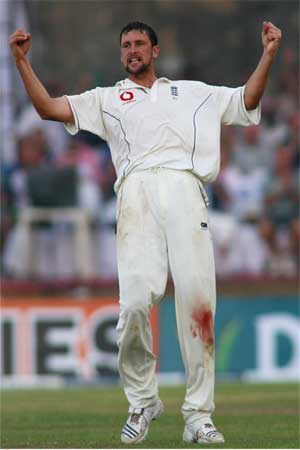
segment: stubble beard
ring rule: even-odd
[[[149,70],[150,64],[144,64],[144,63],[136,70],[131,70],[128,64],[126,67],[126,70],[129,74],[134,75],[140,75],[145,73]]]

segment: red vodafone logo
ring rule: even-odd
[[[134,96],[133,92],[129,91],[125,91],[120,95],[120,99],[123,101],[131,101],[134,97]]]

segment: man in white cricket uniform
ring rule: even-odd
[[[225,437],[214,427],[211,417],[214,407],[214,318],[216,306],[215,271],[207,208],[207,199],[204,188],[206,182],[214,180],[218,173],[220,161],[220,124],[252,125],[260,122],[259,102],[264,90],[270,68],[280,41],[281,31],[269,22],[263,22],[262,39],[264,50],[261,60],[246,85],[235,89],[208,85],[197,81],[172,81],[166,78],[156,78],[154,63],[160,52],[156,34],[146,23],[134,22],[124,27],[120,34],[121,61],[130,76],[111,87],[94,89],[79,95],[51,98],[35,75],[26,57],[31,41],[31,35],[19,29],[11,36],[11,47],[19,70],[31,100],[42,118],[62,121],[71,135],[83,130],[90,131],[108,142],[117,174],[115,189],[118,198],[117,219],[117,243],[120,298],[120,315],[117,327],[119,351],[119,371],[129,403],[129,417],[122,431],[121,440],[128,444],[143,442],[148,432],[150,422],[161,415],[164,406],[159,398],[155,369],[156,358],[152,351],[152,337],[149,320],[150,308],[159,302],[165,291],[169,265],[174,282],[176,313],[179,342],[186,371],[187,387],[182,412],[185,420],[184,441],[202,443],[223,443]]]

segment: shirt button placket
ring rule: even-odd
[[[156,81],[152,87],[150,91],[150,101],[154,103],[157,101],[158,91],[158,84]]]

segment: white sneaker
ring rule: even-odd
[[[208,422],[199,426],[200,425],[196,423],[191,425],[186,425],[184,430],[183,437],[183,441],[190,443],[207,444],[216,444],[225,442],[223,434],[216,430],[212,422]]]
[[[130,410],[130,414],[128,419],[123,428],[121,435],[121,442],[128,444],[136,444],[142,442],[146,438],[149,428],[151,421],[157,419],[163,412],[163,405],[160,399],[155,404],[146,408],[137,408]]]

